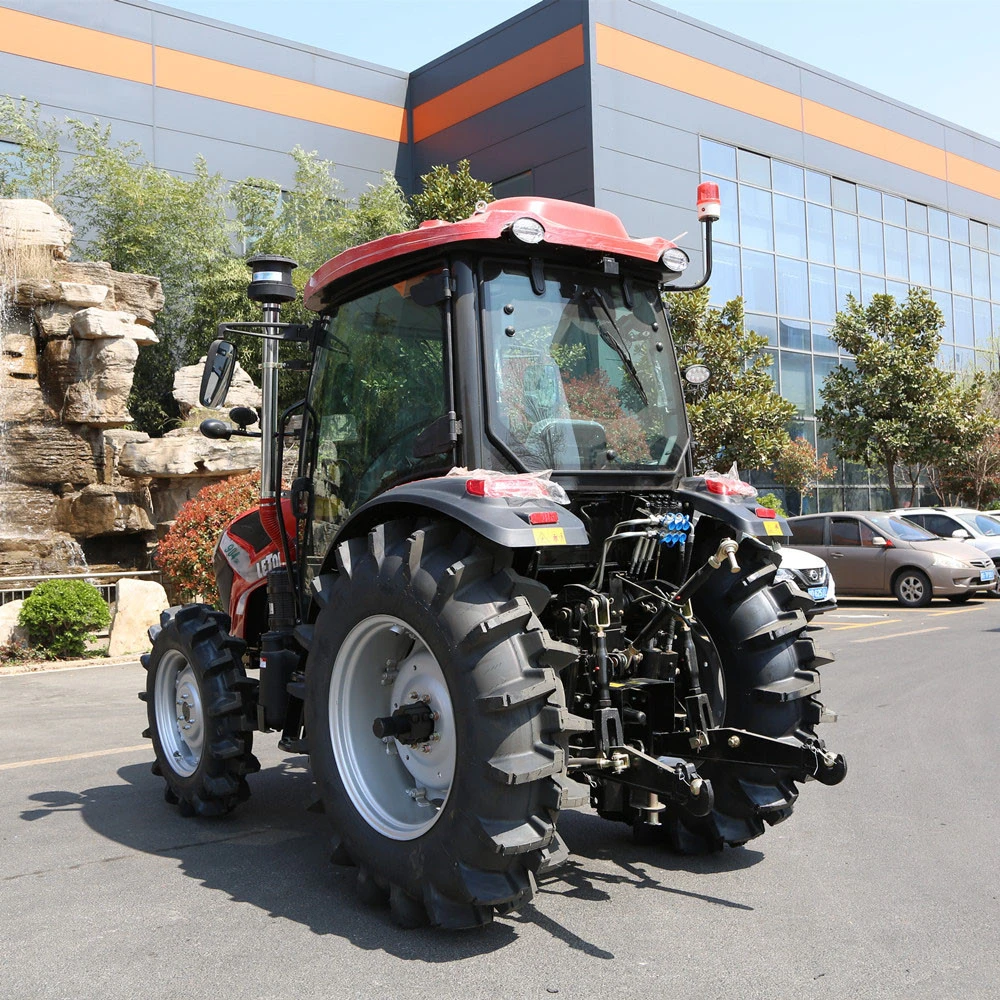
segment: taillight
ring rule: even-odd
[[[776,517],[776,512],[774,509],[762,507],[757,507],[755,510],[755,514],[758,518],[767,519],[772,519]]]
[[[499,477],[485,479],[466,479],[466,493],[471,496],[497,498],[506,497],[528,499],[550,499],[550,493],[547,485],[538,480],[531,477]]]
[[[559,517],[558,512],[554,511],[545,511],[541,512],[531,512],[528,519],[530,524],[534,525],[553,524],[558,523]]]
[[[751,485],[733,477],[709,473],[703,477],[706,488],[711,493],[724,496],[731,496],[754,497],[757,490]]]

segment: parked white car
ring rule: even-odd
[[[789,580],[795,583],[810,596],[817,605],[817,611],[828,611],[836,608],[836,597],[834,580],[827,564],[822,558],[799,548],[782,545],[777,547],[781,562],[775,577],[776,581]]]

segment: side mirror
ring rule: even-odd
[[[201,406],[216,409],[225,399],[230,387],[236,364],[236,349],[234,344],[223,340],[214,340],[210,347],[206,359],[199,396]]]
[[[960,527],[952,532],[952,537],[958,539],[968,539],[972,536],[969,531]]]
[[[888,547],[888,543],[885,537],[875,535],[872,537],[871,544],[875,547]]]

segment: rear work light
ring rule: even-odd
[[[661,255],[661,263],[669,270],[679,273],[684,271],[687,267],[690,261],[686,252],[676,246],[663,251]]]
[[[721,216],[721,202],[718,184],[710,182],[704,182],[697,187],[697,215],[699,222],[708,221],[718,221]]]
[[[546,499],[551,498],[544,484],[529,477],[492,477],[488,479],[475,478],[466,480],[466,491],[469,496],[496,498]]]
[[[558,512],[554,511],[545,511],[541,512],[531,512],[528,519],[530,524],[535,525],[553,524],[558,523],[559,517]]]

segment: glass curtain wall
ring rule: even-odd
[[[945,318],[939,364],[949,370],[996,367],[998,347],[993,333],[1000,328],[1000,229],[879,190],[703,137],[700,143],[702,179],[719,183],[724,218],[712,228],[716,243],[710,302],[718,306],[742,294],[748,327],[767,337],[773,376],[781,394],[796,404],[797,414],[790,431],[807,439],[835,463],[835,442],[817,436],[815,415],[824,379],[836,365],[852,363],[829,337],[835,315],[851,293],[865,306],[876,293],[888,293],[903,301],[911,284],[929,289]],[[888,493],[877,477],[841,459],[836,480],[803,499],[803,510],[878,509],[889,505]],[[755,476],[762,491],[774,485],[766,473]]]

